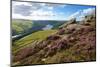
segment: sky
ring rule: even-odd
[[[69,20],[73,18],[76,18],[78,20],[82,20],[85,15],[95,14],[95,6],[89,6],[77,5],[65,4],[61,4],[47,3],[43,3],[29,2],[23,2],[13,1],[12,4],[12,19],[20,19],[35,20]]]

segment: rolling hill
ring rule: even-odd
[[[30,33],[34,31],[42,30],[42,28],[43,28],[47,25],[52,25],[53,29],[55,29],[56,27],[56,29],[65,22],[67,21],[62,21],[48,20],[36,20],[38,21],[34,20],[29,20],[17,19],[13,19],[12,22],[12,36],[21,34]]]
[[[26,32],[24,31],[28,31],[31,27],[32,29],[33,24],[32,21],[28,20],[24,20],[14,19],[12,21],[12,36],[20,34]]]

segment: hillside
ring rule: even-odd
[[[34,33],[33,31],[33,33],[22,38],[14,42],[13,43],[13,50],[12,48],[13,52],[16,52],[16,50],[19,51],[17,50],[24,48],[22,47],[30,46],[33,41],[35,43],[36,41],[36,43],[40,41],[45,39],[46,37],[55,32],[57,31],[55,30],[46,30],[42,31],[39,31]]]
[[[89,15],[91,16],[85,16],[85,18],[82,22],[81,20],[78,24],[77,21],[74,19],[70,20],[69,22],[65,23],[59,27],[59,31],[58,29],[57,31],[50,34],[43,38],[43,40],[41,38],[42,34],[39,38],[42,40],[40,40],[36,42],[31,42],[32,45],[28,46],[18,50],[13,53],[13,65],[19,65],[36,64],[41,64],[58,63],[74,62],[85,61],[95,61],[96,59],[96,29],[95,25],[96,27],[96,22],[95,22],[96,20],[94,15]],[[22,39],[20,40],[25,40],[26,37]],[[22,42],[26,43],[23,41],[18,40],[21,42]],[[45,33],[45,35],[47,34],[49,33]],[[30,35],[33,39],[34,37],[33,38],[30,34],[29,37]],[[35,34],[33,35],[35,36]],[[37,32],[36,33],[37,35]]]
[[[12,21],[12,34],[13,36],[16,35],[23,33],[27,31],[32,28],[33,24],[32,21],[28,20],[24,20],[14,19]]]
[[[41,30],[47,26],[45,25],[51,25],[53,29],[56,29],[61,25],[67,21],[62,21],[48,20],[36,20],[38,21],[34,20],[30,20],[18,19],[13,19],[12,22],[12,36],[20,35],[23,34],[21,35],[25,34],[29,34],[33,32]]]

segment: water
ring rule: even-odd
[[[22,35],[20,34],[18,35],[11,36],[13,37],[11,38],[16,38]]]
[[[53,25],[47,24],[49,25],[47,25],[43,28],[41,29],[44,30],[49,30],[53,28]]]

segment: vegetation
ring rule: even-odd
[[[12,20],[12,35],[15,35],[23,33],[26,31],[27,31],[31,28],[32,28],[33,23],[31,22],[33,21],[25,20]]]
[[[46,30],[42,31],[39,31],[26,36],[18,40],[13,43],[14,44],[13,49],[14,50],[18,50],[18,49],[27,45],[29,45],[33,42],[44,40],[46,37],[55,32],[57,31],[55,30]]]
[[[82,22],[81,20],[78,24],[77,21],[75,19],[67,22],[60,26],[60,28],[56,30],[56,28],[51,30],[38,31],[22,38],[14,42],[13,44],[16,44],[13,47],[13,65],[19,65],[36,64],[42,64],[59,63],[70,62],[87,61],[95,61],[96,59],[96,39],[95,41],[96,37],[96,30],[95,23],[96,25],[95,21],[95,19],[96,21],[95,16],[91,15],[92,16],[87,16]]]
[[[41,28],[43,28],[47,25],[49,24],[53,26],[53,29],[58,29],[58,27],[64,23],[66,22],[64,21],[60,21],[62,22],[56,21],[37,21],[27,20],[16,19],[12,20],[12,33],[13,37],[15,35],[21,34],[30,33],[34,31],[38,31],[43,29]],[[42,24],[41,25],[41,23],[42,23]]]

